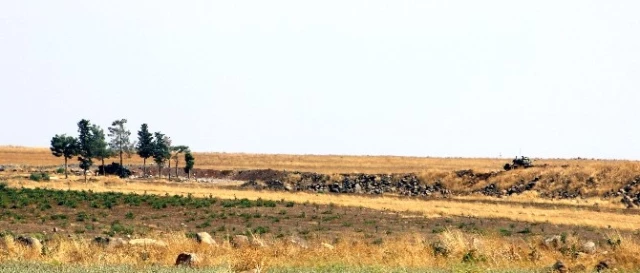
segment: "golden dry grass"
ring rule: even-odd
[[[412,172],[430,174],[466,169],[472,169],[477,172],[499,171],[511,159],[483,158],[442,158],[420,157],[384,156],[315,155],[256,154],[234,153],[207,153],[195,152],[196,168],[224,170],[265,169],[318,172],[327,174],[342,173],[405,173]],[[535,163],[541,165],[547,164],[550,169],[561,168],[568,171],[574,169],[586,174],[594,173],[600,170],[615,170],[619,172],[637,172],[640,168],[640,161],[594,160],[539,159]],[[48,148],[42,148],[7,146],[0,146],[0,164],[6,164],[32,166],[59,166],[63,164],[63,159],[52,156]],[[142,165],[142,159],[134,155],[130,158],[125,158],[125,164]],[[71,159],[69,163],[77,163],[76,159]],[[116,161],[115,157],[107,162]]]
[[[324,246],[327,242],[309,239],[307,249],[291,242],[289,238],[278,239],[270,238],[261,238],[265,243],[264,247],[253,246],[238,248],[231,247],[228,241],[220,242],[218,246],[201,245],[179,233],[156,234],[151,237],[167,242],[168,247],[152,246],[125,246],[114,248],[104,248],[90,243],[89,239],[57,237],[47,243],[47,256],[42,256],[32,249],[19,245],[9,237],[1,238],[4,251],[0,252],[0,262],[21,261],[36,261],[86,265],[106,264],[117,265],[157,265],[172,266],[178,253],[185,252],[195,253],[200,257],[199,267],[213,266],[227,268],[231,273],[259,268],[264,272],[273,267],[316,267],[324,265],[371,266],[381,266],[393,268],[449,268],[462,262],[464,256],[473,251],[474,257],[482,260],[481,268],[488,269],[510,268],[531,269],[550,266],[558,259],[566,260],[570,268],[579,265],[592,269],[601,260],[614,257],[619,268],[634,268],[639,261],[638,257],[639,251],[638,242],[631,238],[622,238],[624,243],[614,252],[603,251],[593,255],[582,255],[577,259],[568,259],[559,252],[546,248],[540,244],[542,237],[534,237],[529,241],[517,239],[471,235],[456,231],[446,230],[433,241],[426,241],[421,234],[408,234],[404,237],[373,244],[361,236],[350,236],[331,243],[333,250]],[[447,258],[435,255],[431,246],[434,242],[439,242],[449,250]],[[567,238],[568,243],[579,243],[571,237]]]
[[[78,176],[70,179],[38,183],[13,176],[7,180],[10,187],[65,189],[160,194],[191,194],[205,197],[210,195],[227,199],[240,198],[278,200],[370,208],[382,212],[417,213],[427,218],[459,216],[487,219],[506,219],[522,222],[600,228],[611,231],[613,237],[617,231],[636,231],[640,225],[640,215],[623,212],[618,201],[598,199],[552,200],[539,198],[535,192],[499,199],[475,195],[429,200],[383,196],[336,195],[263,191],[259,192],[229,188],[236,182],[228,181],[225,187],[201,183],[177,183],[162,181],[126,181],[115,178],[97,177],[95,182],[83,183]],[[203,248],[180,234],[157,234],[153,236],[170,242],[171,248],[149,249],[137,249],[133,247],[103,251],[80,239],[70,240],[61,238],[51,243],[53,254],[45,257],[29,254],[28,250],[5,240],[6,251],[0,252],[0,261],[25,260],[88,264],[153,264],[170,265],[179,251],[191,251],[205,256],[202,265],[224,266],[233,271],[249,269],[263,263],[266,268],[282,266],[306,266],[337,262],[356,266],[381,265],[394,267],[449,266],[460,261],[462,256],[474,247],[472,235],[447,230],[439,238],[453,250],[453,259],[432,256],[428,242],[423,242],[421,234],[407,234],[375,246],[354,235],[335,243],[336,250],[321,247],[321,241],[312,241],[310,249],[302,249],[283,240],[271,240],[268,248],[231,249],[227,247]],[[539,175],[548,180],[540,185],[541,189],[570,188],[582,187],[584,192],[599,194],[618,187],[640,174],[640,163],[636,161],[552,160],[537,160],[536,164],[545,164],[546,167],[507,172],[473,185],[463,184],[464,180],[454,174],[454,170],[471,169],[477,172],[497,171],[509,160],[497,159],[422,158],[414,157],[371,156],[262,155],[248,154],[195,153],[197,167],[215,169],[260,169],[264,168],[319,172],[328,174],[353,172],[384,173],[416,172],[427,181],[441,180],[450,189],[480,188],[491,182],[503,187],[520,180],[528,181]],[[542,238],[522,239],[485,236],[478,238],[482,243],[476,251],[487,259],[482,268],[538,268],[564,258],[559,252],[539,248]],[[61,164],[62,160],[52,156],[46,148],[0,147],[0,165],[51,166]],[[632,268],[639,263],[640,243],[635,238],[625,237],[621,246],[615,250],[568,261],[569,266],[581,264],[591,269],[600,260],[614,257],[622,268]],[[140,252],[144,252],[151,257],[144,262],[140,261]],[[140,164],[139,157],[125,160],[129,164]],[[540,257],[531,260],[532,250],[539,251]],[[591,208],[596,205],[607,210],[599,211]],[[591,187],[583,187],[588,180],[594,183]]]

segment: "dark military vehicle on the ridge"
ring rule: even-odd
[[[504,165],[504,170],[508,171],[509,170],[520,168],[526,168],[533,167],[533,160],[527,157],[521,156],[522,157],[517,157],[513,159],[511,164],[508,163]]]

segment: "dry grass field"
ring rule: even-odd
[[[272,169],[279,170],[290,170],[314,172],[329,174],[340,173],[396,173],[447,172],[465,169],[472,169],[477,172],[488,172],[500,170],[504,164],[510,162],[510,159],[483,158],[441,158],[419,157],[385,156],[316,155],[251,154],[239,153],[207,153],[193,152],[196,159],[196,168],[222,170]],[[51,166],[59,166],[63,165],[63,159],[53,156],[48,148],[42,148],[7,146],[0,146],[0,165],[14,164],[28,167]],[[637,173],[640,169],[640,163],[635,161],[598,160],[538,159],[535,164],[547,165],[551,168],[565,167],[583,169],[587,172],[593,172],[603,169],[628,169]],[[124,162],[127,165],[142,165],[142,159],[134,155],[130,158],[126,158]],[[70,164],[77,164],[77,160],[71,159]],[[152,160],[148,160],[147,164],[152,164]],[[113,161],[117,161],[114,157]]]
[[[201,258],[193,272],[208,270],[218,272],[397,272],[550,272],[554,263],[561,259],[571,272],[591,272],[597,269],[636,270],[640,261],[640,217],[638,209],[627,209],[616,199],[604,199],[597,195],[617,188],[640,174],[640,163],[631,161],[564,160],[537,160],[543,167],[501,173],[488,180],[469,185],[454,173],[458,170],[472,169],[476,172],[497,172],[508,159],[454,159],[391,157],[260,155],[195,153],[197,168],[225,170],[260,169],[265,168],[310,171],[328,174],[352,172],[381,173],[414,172],[427,179],[440,179],[451,189],[480,188],[489,183],[509,185],[516,180],[528,180],[539,175],[549,179],[539,188],[578,187],[594,197],[556,200],[541,197],[535,190],[501,198],[473,194],[426,198],[391,195],[365,195],[251,190],[239,187],[240,181],[218,181],[214,183],[178,182],[139,179],[125,180],[114,177],[92,177],[86,184],[81,177],[72,176],[67,180],[55,176],[51,181],[34,182],[28,179],[30,169],[58,167],[62,161],[50,155],[47,149],[12,147],[1,147],[0,165],[16,167],[21,170],[0,172],[0,182],[5,185],[0,193],[0,232],[4,239],[0,243],[0,267],[3,272],[50,271],[53,264],[61,272],[77,272],[65,265],[79,265],[87,272],[165,272],[183,270],[170,268],[179,252],[194,252]],[[151,238],[165,242],[167,246],[140,246],[104,247],[91,243],[93,236],[108,236],[116,237]],[[44,239],[44,255],[17,242],[14,236],[27,234]],[[209,232],[219,244],[215,246],[198,244],[190,235],[203,231]],[[254,242],[246,246],[234,246],[232,237],[245,234]],[[591,241],[596,249],[584,249]]]

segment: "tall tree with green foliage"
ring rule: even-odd
[[[135,149],[135,144],[130,142],[130,137],[131,133],[125,126],[127,119],[122,119],[113,121],[112,126],[107,128],[109,132],[108,136],[112,139],[109,143],[111,150],[115,153],[119,155],[120,163],[119,161],[120,167],[119,173],[122,177],[123,165],[123,155],[130,157]]]
[[[55,135],[51,140],[51,145],[50,149],[53,155],[57,157],[64,157],[64,163],[65,179],[69,178],[68,177],[68,159],[70,159],[77,155],[78,155],[78,140],[71,136],[67,136],[65,133],[61,135]]]
[[[162,168],[167,160],[171,157],[170,150],[170,146],[168,142],[168,138],[163,134],[159,132],[154,133],[155,138],[153,144],[153,157],[155,162],[158,166],[158,176],[162,178]]]
[[[191,171],[193,168],[195,163],[195,159],[194,158],[189,150],[188,149],[185,153],[185,165],[184,170],[186,174],[187,172],[187,179],[190,179],[191,175]]]
[[[172,146],[171,149],[171,157],[175,162],[175,175],[177,179],[178,177],[178,173],[179,155],[182,153],[189,151],[189,146],[179,145],[177,146]]]
[[[89,120],[82,119],[82,120],[78,122],[78,129],[79,135],[78,140],[79,148],[78,152],[79,156],[78,159],[80,162],[80,167],[83,169],[84,173],[85,182],[87,182],[87,172],[93,164],[92,159],[95,155],[95,151],[94,138],[93,131]]]
[[[141,128],[138,132],[138,142],[136,146],[137,153],[143,160],[143,176],[147,175],[146,174],[146,159],[152,157],[154,154],[154,142],[153,135],[149,132],[147,124],[141,124]]]
[[[93,136],[92,142],[94,158],[100,160],[102,165],[102,174],[105,175],[105,168],[104,159],[111,157],[113,154],[109,148],[105,138],[104,130],[95,124],[91,126],[91,132]]]

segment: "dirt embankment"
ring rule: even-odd
[[[384,174],[352,173],[328,174],[312,172],[289,171],[269,169],[247,170],[230,170],[194,169],[191,176],[201,182],[212,182],[217,179],[245,181],[245,188],[297,191],[370,194],[374,195],[387,194],[409,196],[442,196],[478,194],[496,197],[521,194],[527,192],[534,192],[540,197],[552,199],[567,199],[595,197],[618,199],[629,207],[640,206],[640,166],[634,163],[624,162],[600,166],[587,161],[584,165],[543,165],[531,168],[506,171],[477,172],[471,169],[452,171],[433,170],[414,173],[398,173]],[[164,178],[170,171],[175,179],[176,169],[163,168],[162,174]],[[147,174],[156,177],[158,173],[158,168],[148,167]],[[179,168],[177,174],[182,180],[187,175]],[[142,169],[134,168],[134,177],[142,174]],[[12,172],[15,170],[5,168],[4,172]],[[77,168],[71,171],[81,173]]]
[[[412,173],[388,174],[339,174],[329,175],[311,172],[281,171],[268,169],[264,170],[221,171],[215,170],[195,170],[197,179],[205,182],[209,179],[227,179],[245,181],[244,187],[248,188],[293,191],[371,194],[376,195],[385,194],[394,194],[408,196],[442,196],[480,194],[488,196],[499,197],[520,194],[531,191],[535,192],[542,197],[552,199],[565,199],[599,197],[619,199],[630,207],[640,206],[640,173],[626,181],[602,182],[607,178],[605,173],[597,173],[593,176],[576,175],[576,173],[549,170],[544,167],[523,170],[501,171],[477,173],[472,170],[462,170],[453,172],[436,174]]]

